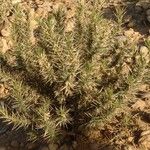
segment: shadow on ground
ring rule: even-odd
[[[139,6],[136,6],[136,2],[124,2],[117,5],[120,6],[126,9],[126,12],[124,16],[124,22],[123,26],[125,30],[129,30],[127,29],[132,28],[135,32],[139,32],[141,35],[148,36],[150,33],[150,22],[148,22],[146,14],[146,9],[143,8]],[[114,21],[116,20],[115,15],[115,7],[113,4],[112,6],[108,6],[108,7],[104,9],[104,17],[107,19]]]

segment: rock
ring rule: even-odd
[[[147,47],[145,46],[141,46],[140,49],[140,54],[144,57],[146,57],[148,55],[149,51]]]
[[[18,146],[19,148],[19,144],[18,141],[14,140],[15,141],[12,141],[10,145],[13,147],[17,148]]]
[[[49,150],[57,150],[58,149],[58,145],[56,144],[55,144],[52,143],[48,145]]]
[[[6,150],[6,148],[4,147],[0,147],[0,150]]]

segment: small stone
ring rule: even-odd
[[[11,146],[16,148],[19,147],[19,143],[18,142],[14,140],[14,141],[11,142]]]
[[[6,150],[6,148],[4,147],[0,147],[0,150]]]
[[[140,48],[140,52],[143,57],[147,56],[149,52],[148,48],[145,46],[141,46]]]
[[[48,145],[48,146],[50,150],[57,150],[58,149],[58,145],[56,144],[51,143],[51,144]]]

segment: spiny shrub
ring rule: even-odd
[[[119,109],[125,107],[127,100],[132,99],[132,93],[143,80],[149,82],[145,75],[149,72],[148,64],[145,60],[139,53],[136,46],[132,46],[125,40],[124,46],[117,41],[116,36],[121,34],[117,24],[107,20],[103,16],[102,5],[101,1],[95,1],[91,4],[78,2],[74,19],[74,27],[72,31],[68,32],[65,31],[65,20],[66,12],[62,9],[52,13],[46,18],[39,20],[39,26],[35,31],[36,43],[33,45],[30,41],[30,27],[29,12],[21,9],[18,4],[13,7],[14,18],[11,29],[13,48],[6,53],[0,55],[0,82],[6,87],[8,91],[5,97],[1,98],[0,116],[3,121],[13,125],[15,129],[22,128],[26,131],[30,138],[29,139],[34,141],[40,138],[44,138],[50,141],[58,139],[64,132],[76,132],[85,128],[97,127],[100,128],[109,122]]]

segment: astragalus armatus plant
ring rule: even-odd
[[[11,29],[11,36],[13,45],[12,49],[0,55],[0,81],[8,91],[6,95],[1,99],[0,116],[3,121],[13,125],[13,129],[24,128],[30,138],[29,139],[34,141],[40,138],[44,138],[49,141],[54,140],[59,140],[60,136],[63,136],[64,131],[67,133],[72,132],[76,133],[80,129],[100,128],[111,120],[122,106],[126,104],[128,93],[137,84],[143,80],[143,74],[148,65],[144,63],[144,59],[141,57],[136,60],[138,53],[135,48],[128,45],[124,48],[114,39],[119,33],[117,23],[115,24],[103,17],[103,9],[104,1],[98,0],[93,1],[77,1],[75,13],[73,20],[74,26],[71,31],[66,32],[66,10],[63,6],[49,14],[46,18],[38,19],[38,26],[34,31],[35,43],[31,43],[30,13],[29,8],[22,7],[18,4],[12,6],[13,19]]]

